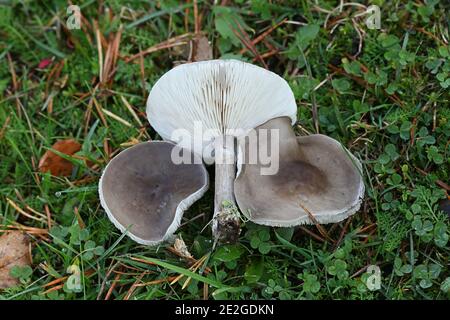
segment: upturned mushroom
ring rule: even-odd
[[[316,221],[320,223],[333,223],[338,222],[353,214],[359,209],[364,193],[364,185],[361,173],[361,164],[350,152],[337,141],[327,136],[319,134],[297,137],[294,132],[289,118],[281,117],[269,121],[256,128],[256,139],[249,139],[249,136],[239,139],[238,173],[234,186],[237,203],[242,212],[253,222],[264,225],[288,227],[303,224],[312,224]],[[279,155],[276,174],[264,175],[260,170],[268,165],[260,161],[258,149],[267,148],[268,154],[275,153]],[[276,134],[280,139],[267,139],[266,135]],[[251,154],[258,155],[257,161],[251,161]]]
[[[202,197],[208,188],[208,174],[204,166],[195,154],[170,142],[158,141],[151,141],[138,144],[123,151],[111,160],[104,170],[99,183],[99,193],[101,204],[109,218],[118,229],[127,233],[136,242],[147,245],[154,245],[168,239],[179,227],[183,213],[197,200]],[[176,164],[171,159],[174,152],[193,159],[191,164]]]
[[[169,238],[177,229],[184,211],[204,194],[208,187],[208,175],[203,161],[210,164],[215,163],[215,195],[213,229],[215,240],[231,242],[236,240],[240,230],[239,210],[253,222],[273,226],[292,226],[311,222],[327,223],[339,221],[358,211],[364,192],[364,185],[361,175],[361,163],[336,140],[320,134],[297,138],[291,126],[296,122],[296,106],[294,96],[285,80],[271,72],[250,64],[233,60],[213,60],[177,66],[161,77],[151,90],[147,102],[147,113],[150,123],[165,141],[153,141],[139,144],[120,153],[105,168],[99,184],[100,201],[111,221],[123,232],[128,231],[129,236],[141,244],[154,245]],[[249,161],[256,155],[256,162]]]
[[[292,91],[284,79],[272,72],[254,65],[234,60],[211,60],[177,66],[162,76],[152,88],[147,101],[147,114],[150,123],[163,139],[171,141],[200,155],[207,164],[215,163],[215,192],[214,215],[212,226],[214,237],[225,242],[234,240],[239,233],[239,216],[235,203],[234,190],[234,181],[236,174],[235,138],[247,134],[247,132],[273,118],[285,116],[293,124],[296,120],[296,104]]]

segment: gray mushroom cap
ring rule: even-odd
[[[138,243],[149,245],[155,245],[165,240],[176,231],[179,226],[184,211],[188,209],[195,201],[202,197],[208,187],[208,174],[200,158],[186,149],[181,148],[170,142],[156,141],[141,143],[123,151],[111,160],[105,169],[99,183],[99,193],[102,206],[115,226],[123,232],[127,231],[129,236]],[[172,153],[180,154],[186,154],[192,158],[192,164],[175,164],[171,157]]]
[[[308,214],[302,207],[307,209],[319,223],[330,223],[338,222],[353,214],[359,209],[364,193],[364,185],[361,173],[361,163],[352,155],[337,141],[325,135],[317,134],[301,137],[296,137],[289,118],[282,117],[273,119],[258,127],[257,132],[263,129],[279,129],[279,168],[277,173],[272,175],[262,175],[260,169],[264,167],[259,158],[256,163],[250,163],[248,153],[252,146],[249,139],[241,139],[239,146],[238,167],[238,175],[235,181],[235,197],[240,209],[252,221],[259,224],[274,226],[290,226],[313,223]],[[268,143],[268,155],[274,149],[272,145]],[[261,148],[259,134],[256,148]]]

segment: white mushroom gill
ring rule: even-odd
[[[229,135],[236,136],[256,127],[273,118],[287,116],[295,123],[297,110],[294,96],[287,82],[275,73],[254,65],[235,60],[212,60],[177,66],[165,74],[156,82],[149,95],[147,102],[147,113],[149,121],[152,126],[164,140],[172,140],[176,139],[174,132],[189,132],[194,137],[194,123],[201,123],[202,130],[213,130],[216,135]],[[195,152],[208,158],[208,154],[203,154],[206,146],[213,143],[213,139],[205,134],[202,143],[195,147]],[[186,139],[178,143],[188,143]]]

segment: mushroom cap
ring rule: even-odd
[[[151,141],[138,144],[123,151],[111,160],[104,170],[99,183],[99,193],[101,204],[108,216],[115,226],[123,232],[128,231],[128,235],[136,242],[148,245],[154,245],[165,240],[176,231],[180,224],[183,213],[187,209],[207,191],[209,178],[207,171],[198,156],[169,142],[159,141]],[[181,154],[187,152],[193,158],[192,164],[175,164],[171,158],[172,151]]]
[[[252,221],[259,224],[285,227],[312,223],[308,213],[302,207],[306,208],[315,218],[320,223],[333,223],[338,222],[353,214],[359,209],[364,193],[364,183],[360,173],[362,168],[360,162],[352,155],[337,141],[325,135],[317,134],[301,137],[296,137],[288,118],[276,118],[258,127],[256,131],[263,129],[279,129],[279,168],[277,173],[273,175],[262,175],[260,170],[263,166],[259,160],[254,164],[242,162],[249,157],[243,157],[243,153],[249,154],[250,141],[240,141],[238,161],[238,173],[235,183],[235,197],[241,211]],[[269,155],[273,147],[269,144]],[[258,149],[260,144],[258,137]]]
[[[287,116],[295,123],[297,109],[294,96],[287,82],[276,74],[263,68],[237,60],[211,60],[179,65],[166,73],[155,83],[148,97],[146,110],[149,121],[152,126],[164,140],[172,141],[201,155],[208,162],[213,162],[214,138],[221,135],[239,136],[271,119],[276,117]],[[195,129],[195,122],[201,123],[202,130],[211,130],[211,135],[197,136]]]

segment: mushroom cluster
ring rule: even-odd
[[[101,204],[116,227],[139,243],[153,245],[168,239],[179,227],[183,213],[207,191],[209,179],[205,164],[215,164],[215,194],[212,228],[215,241],[234,242],[239,236],[241,213],[252,222],[273,226],[292,226],[316,222],[325,223],[341,221],[358,210],[364,193],[360,162],[334,139],[319,134],[302,137],[295,136],[292,126],[296,121],[297,109],[294,96],[286,81],[274,73],[251,64],[234,60],[211,60],[180,65],[167,72],[154,84],[147,101],[147,114],[150,124],[164,140],[141,143],[123,151],[110,161],[103,173],[99,183],[99,192]]]

